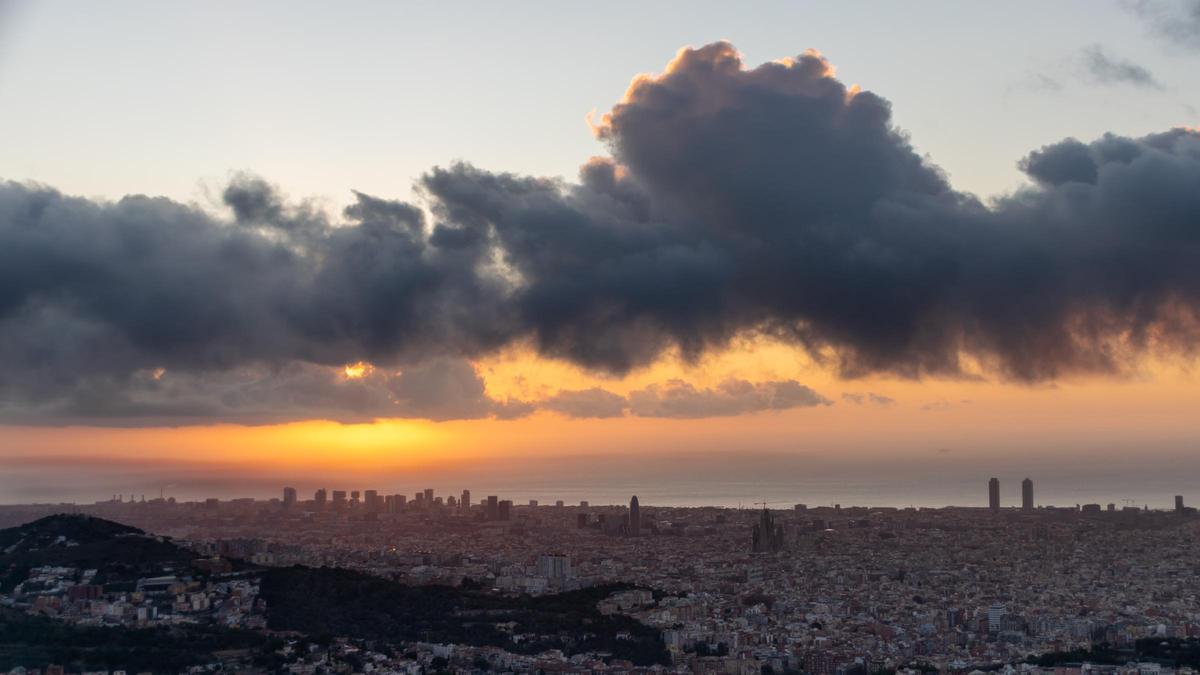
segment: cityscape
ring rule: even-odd
[[[354,639],[300,654],[292,640],[276,655],[290,673],[337,672],[364,661],[380,672],[425,672],[440,658],[451,671],[504,670],[519,672],[800,672],[824,674],[934,668],[945,673],[1015,667],[1025,672],[1076,670],[1100,644],[1136,662],[1134,647],[1148,640],[1188,641],[1200,637],[1200,614],[1194,609],[1200,572],[1200,517],[1177,495],[1173,511],[1109,504],[1037,505],[1033,479],[1023,480],[1021,504],[1002,505],[997,478],[980,485],[980,507],[896,508],[760,504],[744,509],[656,507],[631,496],[628,505],[519,502],[498,495],[441,495],[428,488],[408,495],[369,490],[319,489],[308,498],[285,486],[277,498],[178,502],[171,498],[115,499],[83,505],[13,505],[0,507],[0,525],[14,525],[66,513],[130,525],[195,554],[189,571],[137,578],[126,584],[102,583],[95,570],[60,564],[31,568],[4,583],[0,606],[82,627],[119,626],[134,629],[209,623],[231,628],[267,630],[271,620],[259,581],[246,569],[344,569],[413,587],[470,588],[516,599],[612,588],[596,605],[601,613],[632,616],[662,647],[662,659],[650,663],[614,658],[612,653],[559,650],[530,655],[503,643],[486,645],[414,641],[377,653]],[[1162,671],[1164,660],[1147,657],[1137,672]],[[1094,672],[1122,670],[1123,664],[1088,666]]]
[[[1200,0],[934,0],[562,1],[0,0],[0,675],[1200,675]]]

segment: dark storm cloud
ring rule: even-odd
[[[1097,44],[1084,48],[1081,57],[1081,62],[1085,72],[1092,81],[1099,84],[1127,84],[1143,88],[1162,89],[1162,85],[1147,68],[1128,60],[1113,56]]]
[[[623,99],[594,126],[612,157],[588,160],[576,182],[490,172],[462,163],[432,170],[419,182],[420,203],[410,204],[360,194],[338,219],[284,198],[261,178],[238,177],[223,194],[229,217],[163,199],[133,196],[111,203],[68,197],[48,188],[9,183],[0,187],[0,417],[12,422],[33,419],[253,418],[423,416],[438,418],[523,415],[540,402],[493,402],[467,360],[522,341],[543,354],[617,375],[654,361],[671,349],[692,360],[749,332],[791,341],[848,377],[870,374],[965,376],[978,364],[991,376],[1034,382],[1080,372],[1120,372],[1153,349],[1188,355],[1195,349],[1200,288],[1200,134],[1180,129],[1141,138],[1070,139],[1043,147],[1020,162],[1034,185],[986,204],[955,189],[892,123],[889,102],[874,94],[846,88],[814,52],[747,70],[730,44],[681,51],[663,75],[637,78]],[[625,403],[631,413],[750,410],[816,401],[802,385],[746,384],[711,391],[664,383]],[[614,413],[615,401],[594,393],[543,402],[546,408]],[[378,368],[371,377],[346,382],[337,369],[363,359]]]

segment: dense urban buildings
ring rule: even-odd
[[[831,675],[922,667],[961,673],[1007,665],[1038,674],[1030,659],[1101,648],[1132,651],[1145,641],[1200,638],[1200,522],[1194,509],[1156,511],[1135,507],[1101,509],[1099,505],[1023,508],[876,508],[796,505],[786,510],[656,507],[650,516],[633,497],[627,506],[517,506],[502,494],[470,507],[469,495],[451,505],[420,491],[412,502],[369,489],[335,507],[322,502],[323,491],[289,505],[284,499],[178,502],[169,498],[135,501],[121,498],[89,505],[0,506],[0,527],[58,512],[88,513],[163,535],[195,552],[207,574],[229,574],[229,581],[202,582],[183,574],[141,577],[130,591],[91,582],[86,568],[40,567],[6,593],[0,605],[83,625],[162,626],[199,621],[261,630],[266,620],[257,580],[235,572],[239,561],[268,568],[344,568],[409,585],[488,589],[505,597],[535,597],[614,584],[631,584],[633,590],[614,592],[599,603],[599,612],[629,615],[660,637],[668,663],[638,668],[598,653],[579,658],[551,652],[527,655],[499,648],[417,643],[377,661],[379,671],[431,672],[430,658],[442,658],[471,672],[480,657],[507,671],[726,673],[798,672]],[[352,652],[319,652],[331,667]],[[363,654],[369,645],[347,641]]]

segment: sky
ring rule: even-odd
[[[187,497],[325,480],[455,484],[506,475],[499,485],[534,495],[602,463],[620,476],[668,476],[686,465],[737,478],[720,502],[759,496],[743,467],[783,466],[832,501],[840,488],[861,501],[891,479],[890,500],[930,504],[962,500],[961,492],[919,495],[942,481],[971,487],[992,475],[1090,476],[1057,487],[1061,500],[1095,497],[1086,481],[1143,485],[1136,497],[1168,503],[1200,441],[1195,353],[1200,304],[1200,132],[1200,5],[1193,0],[1134,0],[1106,2],[926,3],[504,3],[304,3],[2,2],[0,10],[0,262],[0,460],[14,468],[0,484],[0,502],[94,498],[170,484]],[[687,500],[663,477],[660,499]]]

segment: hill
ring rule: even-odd
[[[197,555],[164,539],[150,535],[138,529],[86,515],[60,514],[46,517],[18,527],[0,530],[0,592],[7,592],[26,578],[32,568],[46,566],[65,566],[98,570],[96,583],[117,583],[131,581],[144,576],[157,576],[188,568]]]

